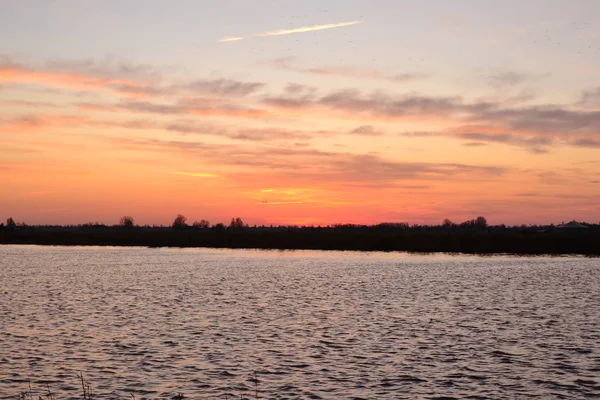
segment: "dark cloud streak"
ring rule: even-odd
[[[264,104],[274,107],[304,109],[328,109],[369,118],[421,118],[448,119],[450,124],[473,123],[532,135],[562,135],[567,136],[588,134],[600,135],[600,111],[577,110],[570,105],[543,105],[523,107],[508,107],[501,102],[483,101],[467,102],[460,97],[436,97],[413,94],[394,96],[380,92],[365,94],[355,89],[336,90],[326,95],[286,93],[280,96],[268,96],[263,98]]]

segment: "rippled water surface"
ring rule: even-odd
[[[14,398],[30,384],[40,395],[47,384],[62,399],[81,398],[76,374],[82,370],[97,399],[171,397],[180,391],[188,398],[255,398],[300,399],[559,398],[574,399],[600,397],[600,259],[405,255],[401,253],[303,252],[123,248],[0,246],[0,398]]]

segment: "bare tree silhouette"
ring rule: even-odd
[[[130,228],[134,227],[134,218],[130,216],[124,216],[120,218],[119,224],[121,227]]]
[[[228,229],[234,230],[238,230],[242,229],[247,226],[240,217],[236,217],[238,218],[232,218],[229,226]]]
[[[187,218],[181,214],[178,214],[176,218],[174,220],[172,224],[172,228],[176,230],[180,229],[184,229],[187,227],[186,220],[187,222]]]
[[[203,219],[199,221],[196,221],[191,225],[195,228],[200,228],[205,229],[210,227],[210,225],[209,221]]]

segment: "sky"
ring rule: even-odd
[[[383,222],[438,224],[445,218],[459,222],[482,215],[492,224],[546,224],[572,220],[600,222],[600,48],[600,1],[384,0],[251,0],[128,0],[1,0],[0,27],[0,217],[33,224],[117,223],[122,216],[131,215],[137,224],[170,224],[178,213],[185,215],[190,223],[201,218],[217,224],[239,216],[248,224],[321,225],[337,223],[373,224]]]

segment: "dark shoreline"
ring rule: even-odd
[[[296,228],[249,228],[220,230],[216,229],[187,229],[177,230],[161,227],[136,227],[132,228],[112,227],[93,228],[79,227],[21,227],[17,229],[0,229],[0,244],[60,245],[71,246],[130,246],[155,247],[257,249],[290,250],[395,251],[419,253],[456,253],[488,255],[493,254],[537,255],[575,255],[600,256],[600,229],[594,227],[582,230],[544,231],[511,228],[457,229],[423,228],[389,229],[378,229],[354,227]]]

